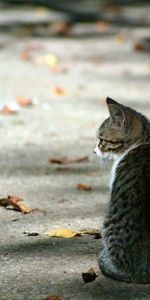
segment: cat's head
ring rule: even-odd
[[[140,121],[139,115],[136,111],[117,102],[107,97],[106,101],[108,108],[109,113],[109,117],[102,123],[97,132],[97,143],[94,149],[94,153],[98,156],[102,158],[114,159],[125,152],[129,148],[133,146],[137,143],[142,131],[142,125]]]

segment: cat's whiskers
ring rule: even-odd
[[[104,169],[108,169],[108,160],[106,158],[100,157],[100,168]]]
[[[114,153],[110,152],[105,152],[105,153],[100,151],[100,157],[99,155],[100,159],[100,165],[102,169],[109,169],[109,161],[112,161],[116,159],[116,155]]]

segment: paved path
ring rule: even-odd
[[[92,152],[97,127],[108,115],[104,99],[107,95],[150,116],[150,57],[148,53],[133,51],[134,45],[138,38],[148,35],[148,30],[140,28],[136,29],[108,27],[100,24],[95,29],[95,25],[78,25],[73,29],[72,35],[63,38],[49,37],[38,38],[22,34],[1,34],[0,39],[1,48],[0,53],[1,60],[0,83],[0,102],[10,105],[14,100],[16,95],[29,98],[38,97],[37,104],[30,107],[22,107],[17,114],[0,115],[0,198],[9,195],[18,195],[24,199],[24,204],[32,208],[39,208],[47,211],[46,216],[39,212],[23,215],[12,210],[0,209],[0,300],[41,300],[48,295],[58,295],[62,300],[131,299],[150,299],[150,285],[129,285],[112,281],[101,275],[93,282],[85,284],[82,279],[82,273],[93,267],[99,272],[97,261],[100,241],[92,236],[79,237],[71,239],[49,238],[43,234],[46,230],[62,227],[78,230],[90,228],[95,229],[101,228],[105,210],[109,198],[108,181],[108,170],[99,169],[99,162]],[[68,165],[65,170],[62,166],[48,164],[48,158],[66,156],[72,158],[89,155],[89,162]],[[43,62],[43,57],[48,54],[56,57],[50,61],[58,59],[58,66],[52,68]],[[93,189],[88,192],[75,189],[78,183],[90,185]],[[62,87],[63,96],[55,96],[54,87]],[[23,232],[38,232],[39,236],[28,236]],[[27,52],[26,47],[30,47],[29,59],[22,53]]]

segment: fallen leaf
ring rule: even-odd
[[[52,88],[51,89],[50,91],[53,96],[59,96],[57,97],[62,96],[66,95],[66,93],[63,88],[59,86],[56,86]]]
[[[15,100],[18,105],[23,106],[28,106],[32,105],[32,100],[21,96],[15,96]]]
[[[44,56],[38,57],[36,60],[36,62],[41,64],[42,63],[46,64],[49,68],[49,71],[55,73],[64,73],[65,71],[65,69],[60,66],[59,66],[58,62],[59,63],[58,59],[55,55],[50,53],[51,54],[48,54]]]
[[[31,210],[31,209],[21,204],[18,204],[16,208],[16,210],[20,211],[21,213],[26,214],[30,212]],[[13,207],[13,204],[12,205]]]
[[[11,106],[7,105],[3,105],[0,110],[0,113],[5,115],[14,114],[18,112],[18,111],[12,108]]]
[[[44,17],[49,13],[49,9],[48,8],[43,6],[38,6],[40,7],[36,7],[34,10],[36,15],[38,15],[38,16],[43,18]]]
[[[81,236],[81,233],[79,232],[74,231],[69,229],[63,228],[58,228],[60,229],[51,230],[47,232],[44,233],[44,234],[49,236],[50,237],[57,237],[66,238],[70,238],[78,236]]]
[[[30,60],[32,52],[34,51],[41,50],[43,47],[44,46],[40,44],[34,45],[36,44],[31,45],[33,44],[30,44],[26,46],[25,47],[20,53],[20,59],[25,60]]]
[[[68,161],[67,157],[62,157],[58,158],[50,158],[48,159],[48,163],[49,163],[52,164],[50,163],[63,164],[67,164],[68,162]]]
[[[97,31],[101,32],[105,32],[108,28],[108,23],[107,23],[103,21],[98,21],[95,23],[95,27]]]
[[[72,24],[70,22],[66,21],[58,21],[60,22],[56,22],[51,25],[50,28],[53,34],[64,35],[68,35],[70,32],[72,28]]]
[[[88,283],[94,281],[98,276],[95,271],[94,268],[90,268],[86,273],[82,273],[82,278],[85,283]]]
[[[50,237],[54,237],[69,238],[82,236],[87,235],[93,235],[96,239],[101,238],[101,234],[99,230],[91,229],[76,231],[65,228],[57,228],[59,229],[50,230],[44,233],[44,235],[48,235]],[[63,200],[65,201],[64,198]]]
[[[28,236],[38,236],[40,234],[36,232],[24,232],[22,233]]]
[[[62,164],[76,163],[80,163],[86,161],[88,161],[88,156],[82,156],[84,157],[79,157],[74,159],[70,159],[66,157],[54,158],[49,158],[48,162],[51,164],[51,163]]]
[[[79,190],[89,191],[93,188],[91,186],[79,183],[78,185],[77,183],[76,189]]]
[[[22,212],[20,213],[26,214],[30,212],[32,210],[27,207],[17,202],[19,202],[23,200],[17,196],[13,196],[13,195],[11,196],[7,196],[7,198],[1,198],[0,201],[0,206],[6,207],[11,206],[16,210]]]
[[[22,51],[21,51],[20,55],[20,59],[23,60],[29,60],[31,55],[29,51],[28,50],[24,50]]]
[[[95,239],[100,239],[101,238],[101,234],[99,230],[91,229],[87,229],[89,230],[81,230],[81,233],[87,235],[93,235]]]
[[[80,157],[73,159],[68,160],[69,163],[80,163],[86,161],[88,161],[88,156],[82,156],[84,157]]]
[[[55,295],[50,295],[45,298],[41,300],[61,300],[61,298],[59,296]]]
[[[58,65],[58,61],[57,57],[53,54],[48,54],[46,55],[41,58],[42,62],[43,62],[48,65],[48,66],[53,67]]]
[[[124,43],[126,41],[127,37],[125,34],[120,33],[116,35],[115,38],[116,42],[120,44]]]
[[[134,44],[134,51],[141,52],[145,51],[145,49],[143,43],[139,42],[138,42]]]

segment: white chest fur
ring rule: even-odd
[[[112,186],[114,182],[116,174],[116,170],[119,163],[124,156],[125,155],[120,155],[122,156],[118,156],[115,160],[112,167],[111,172],[110,181],[109,185],[111,191],[112,190]]]

